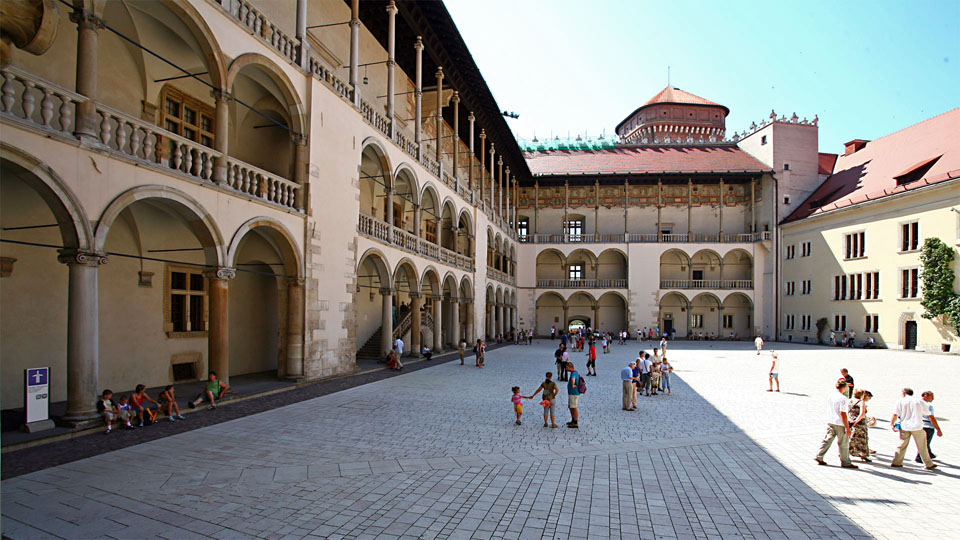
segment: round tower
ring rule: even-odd
[[[729,108],[674,87],[668,86],[651,99],[628,116],[616,128],[616,132],[622,142],[643,144],[654,143],[671,143],[675,144],[720,142],[725,137],[725,120],[729,112]]]

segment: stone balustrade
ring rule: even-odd
[[[601,289],[624,288],[628,288],[627,279],[587,279],[575,280],[553,279],[537,279],[537,288],[565,288],[588,289]]]
[[[753,280],[660,280],[660,289],[706,289],[727,290],[734,289],[753,290]]]
[[[281,55],[293,63],[297,62],[299,44],[297,40],[284,33],[264,15],[254,7],[253,3],[246,0],[214,0],[239,22],[250,30],[252,34],[260,38],[267,43]]]
[[[487,268],[487,278],[511,285],[515,285],[515,279],[511,276],[506,273],[489,266]]]
[[[300,210],[302,206],[302,187],[296,183],[264,170],[227,156],[227,175],[226,184],[233,189],[289,209]]]
[[[752,233],[735,233],[713,234],[706,233],[686,234],[667,234],[659,235],[655,233],[631,234],[531,234],[519,237],[520,243],[541,244],[583,243],[751,243],[771,240],[771,233],[767,231]]]
[[[421,238],[408,231],[392,226],[385,222],[363,213],[359,213],[358,232],[363,235],[382,242],[445,264],[471,272],[475,270],[473,257],[457,253]]]
[[[12,66],[5,66],[0,72],[4,80],[0,89],[3,114],[29,124],[72,137],[77,105],[86,102],[87,98],[68,90],[46,82]]]

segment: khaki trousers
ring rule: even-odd
[[[622,393],[623,409],[629,409],[633,407],[634,382],[631,379],[626,381],[622,381]]]
[[[900,430],[900,444],[892,462],[893,465],[902,465],[905,454],[912,437],[917,446],[923,463],[927,467],[934,465],[927,450],[927,443],[926,434],[922,429],[913,431]]]
[[[826,432],[816,459],[822,461],[826,453],[833,442],[834,438],[838,438],[838,443],[842,465],[850,465],[849,447],[850,437],[846,435],[844,427],[832,424],[828,424]]]

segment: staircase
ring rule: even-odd
[[[382,327],[377,329],[375,333],[371,336],[357,352],[356,356],[357,360],[370,360],[379,361],[383,359],[383,357],[380,352],[380,343],[382,331]]]

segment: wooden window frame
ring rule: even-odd
[[[198,267],[186,266],[171,264],[166,264],[164,268],[163,297],[163,331],[169,339],[203,338],[208,336],[209,320],[209,298],[208,294],[209,284],[208,279],[202,276],[202,269]],[[173,294],[185,294],[188,298],[186,305],[188,324],[190,324],[189,315],[189,298],[193,296],[203,296],[203,330],[174,331],[172,317],[172,298]],[[187,290],[172,289],[172,275],[175,272],[187,273]],[[204,288],[203,293],[189,290],[190,275],[199,274],[204,281]]]
[[[165,85],[161,90],[159,112],[159,127],[212,149],[215,143],[216,115],[214,108],[170,85]],[[169,100],[179,104],[179,114],[175,117],[167,112],[167,100]],[[196,112],[196,123],[187,123],[185,116],[188,109]],[[210,119],[210,130],[203,129],[203,117]],[[168,121],[176,124],[177,128],[173,131],[166,126]],[[192,137],[186,133],[185,129],[191,129],[195,132]],[[209,138],[209,145],[202,142],[204,136]]]

